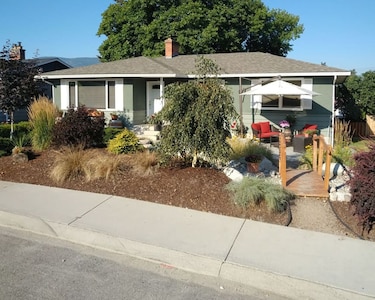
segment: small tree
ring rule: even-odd
[[[10,42],[8,41],[0,53],[0,109],[9,114],[11,123],[11,132],[10,137],[12,138],[13,134],[14,112],[19,109],[26,108],[37,94],[38,89],[37,84],[34,80],[34,77],[37,73],[37,69],[32,62],[26,62],[15,58],[12,49]]]
[[[238,116],[233,105],[233,98],[229,89],[225,86],[223,82],[217,78],[218,68],[212,61],[202,57],[196,62],[197,74],[197,80],[181,83],[175,83],[167,86],[165,92],[166,104],[156,117],[164,121],[168,124],[163,130],[159,149],[162,155],[169,157],[181,155],[189,156],[193,158],[192,167],[197,166],[198,156],[203,157],[209,160],[227,160],[230,153],[230,147],[226,140],[230,132],[230,121]]]

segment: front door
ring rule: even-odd
[[[154,81],[152,82],[148,82],[147,85],[147,116],[150,116],[158,112],[162,109],[163,105],[163,100],[161,96],[160,86],[160,82],[158,81]]]

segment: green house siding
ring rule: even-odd
[[[62,107],[61,106],[61,80],[57,81],[53,87],[53,101],[55,105],[61,109],[67,109]]]
[[[247,96],[243,97],[242,106],[242,112],[244,125],[251,129],[251,123],[258,122],[269,121],[278,128],[279,122],[284,119],[287,115],[292,114],[296,116],[296,123],[293,129],[297,130],[303,127],[307,123],[317,124],[322,134],[329,138],[331,131],[332,102],[333,96],[333,77],[317,77],[313,79],[313,90],[321,95],[313,96],[312,109],[304,109],[303,111],[273,110],[255,110],[251,108],[251,97]],[[226,81],[228,86],[232,91],[235,105],[237,111],[240,112],[239,87],[239,80],[230,79]],[[242,79],[242,90],[250,86],[249,81]]]

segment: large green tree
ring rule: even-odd
[[[8,40],[0,53],[0,110],[9,114],[11,122],[11,138],[13,134],[13,124],[14,120],[13,116],[15,111],[27,107],[33,98],[37,95],[38,87],[34,77],[38,72],[34,64],[30,61],[26,62],[15,58],[12,49],[12,44]]]
[[[365,119],[366,115],[375,115],[375,71],[368,71],[358,76],[355,72],[345,80],[343,84],[339,86],[338,91],[336,102],[336,108],[339,108],[343,113],[345,119],[354,121],[363,120]]]
[[[180,54],[202,54],[247,51],[262,51],[282,56],[286,56],[292,49],[291,41],[297,39],[303,32],[303,27],[299,22],[299,17],[288,13],[283,10],[268,9],[260,0],[216,0],[210,1],[178,0],[119,0],[110,5],[102,15],[102,21],[96,34],[108,37],[99,48],[102,61],[109,61],[138,56],[155,56],[162,55],[164,51],[164,40],[169,37],[174,37],[180,45]]]
[[[233,105],[233,98],[230,91],[219,78],[211,76],[219,73],[217,65],[210,60],[200,57],[197,62],[197,79],[182,83],[174,83],[167,86],[165,92],[166,104],[155,118],[165,121],[167,125],[163,128],[161,141],[158,148],[163,155],[168,158],[182,156],[188,158],[192,158],[192,167],[196,166],[199,158],[212,162],[222,161],[226,161],[230,152],[230,147],[226,141],[229,134],[231,120],[236,119],[238,115]]]

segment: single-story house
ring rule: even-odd
[[[267,120],[276,125],[289,114],[293,113],[297,118],[295,128],[302,128],[305,123],[312,123],[317,124],[322,134],[328,137],[332,135],[331,129],[334,111],[335,91],[336,84],[341,83],[350,75],[349,71],[318,64],[314,64],[260,52],[240,52],[236,53],[225,53],[207,54],[203,57],[213,60],[221,69],[219,77],[225,80],[226,84],[233,92],[234,104],[243,118],[244,125],[250,128],[251,123]],[[190,80],[195,78],[195,66],[197,55],[178,55],[178,45],[168,38],[165,42],[165,56],[159,57],[137,57],[87,66],[49,72],[41,74],[40,78],[53,83],[53,101],[61,110],[82,105],[104,111],[107,116],[110,112],[125,113],[134,125],[144,123],[147,117],[161,109],[164,103],[163,94],[164,87],[173,82]],[[280,95],[244,96],[239,94],[255,85],[265,83],[276,78],[280,78],[303,88],[313,91],[319,95],[291,95],[280,97]]]

